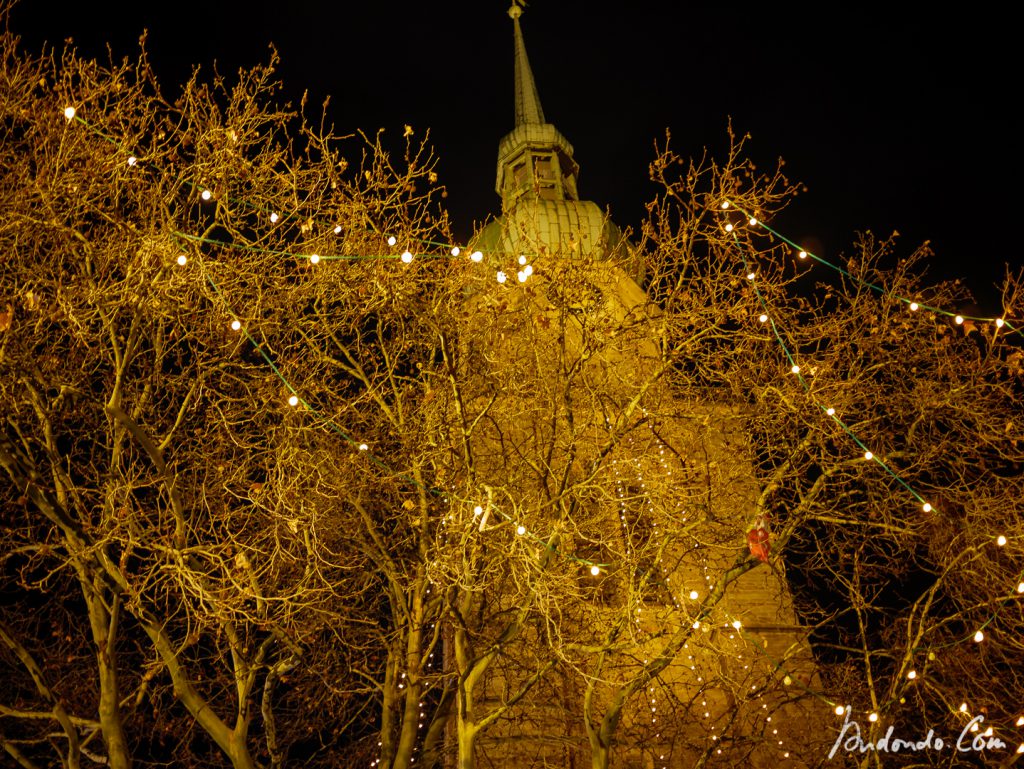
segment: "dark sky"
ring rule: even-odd
[[[796,241],[816,237],[826,258],[848,248],[858,230],[902,233],[902,251],[928,238],[938,253],[931,275],[966,278],[981,293],[1003,274],[1003,263],[1024,264],[1016,209],[1021,173],[1017,35],[1008,19],[990,10],[895,15],[846,4],[820,4],[807,13],[763,3],[754,11],[723,4],[691,4],[653,0],[610,12],[607,5],[569,0],[533,0],[523,16],[524,33],[546,115],[576,147],[583,196],[610,207],[619,224],[636,224],[655,189],[646,180],[654,142],[670,127],[675,149],[685,154],[722,149],[729,116],[738,132],[752,134],[751,154],[763,167],[782,155],[789,175],[809,187],[776,226]],[[497,142],[512,126],[512,34],[506,0],[465,0],[443,3],[243,2],[57,3],[28,0],[14,10],[12,24],[30,49],[71,36],[85,52],[102,54],[108,41],[118,57],[135,53],[140,32],[147,27],[151,57],[166,86],[184,79],[194,62],[227,73],[266,60],[271,41],[281,54],[285,92],[296,97],[307,87],[317,105],[326,93],[333,96],[331,116],[339,130],[387,128],[399,135],[405,123],[431,130],[457,231],[464,236],[499,205],[493,189]]]

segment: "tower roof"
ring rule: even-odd
[[[519,20],[523,9],[517,4],[513,4],[508,12],[514,23],[515,50],[514,55],[515,77],[515,126],[519,127],[525,124],[542,124],[546,122],[536,86],[531,69]]]

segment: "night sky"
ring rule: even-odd
[[[963,277],[984,298],[1009,263],[1023,265],[1017,208],[1021,175],[1017,33],[1008,20],[989,10],[899,16],[845,4],[821,4],[807,14],[766,4],[751,12],[728,5],[651,1],[609,12],[604,4],[559,0],[533,0],[522,17],[524,34],[546,117],[574,144],[581,168],[580,195],[610,208],[619,225],[636,225],[655,190],[646,178],[655,143],[671,128],[673,148],[686,155],[724,148],[727,121],[751,137],[750,154],[764,168],[782,156],[789,176],[809,188],[774,225],[793,240],[821,243],[818,253],[831,258],[848,249],[858,231],[901,232],[901,254],[927,239],[936,251],[931,277]],[[359,4],[323,1],[166,3],[55,3],[27,0],[14,9],[11,24],[30,50],[71,37],[85,53],[104,56],[109,41],[116,58],[135,55],[139,33],[148,28],[150,58],[170,94],[196,64],[228,74],[266,60],[270,42],[279,50],[286,95],[295,100],[308,88],[313,105],[332,95],[331,117],[338,131],[386,129],[399,139],[404,123],[431,133],[457,234],[464,238],[500,205],[493,189],[497,142],[512,126],[512,26],[506,12],[509,0]]]

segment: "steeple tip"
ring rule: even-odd
[[[508,12],[514,23],[515,49],[515,126],[528,124],[542,124],[546,122],[530,66],[519,19],[522,14],[521,0],[514,0]]]

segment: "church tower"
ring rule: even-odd
[[[465,290],[468,333],[458,356],[468,377],[460,408],[479,415],[467,421],[466,455],[473,459],[474,482],[488,491],[476,541],[481,548],[507,548],[497,567],[462,586],[468,591],[452,643],[457,676],[458,753],[471,753],[479,766],[519,769],[526,767],[664,769],[743,766],[799,769],[811,765],[805,745],[828,734],[808,732],[817,678],[804,632],[797,621],[785,578],[749,552],[747,535],[756,519],[759,493],[740,408],[705,396],[687,402],[670,385],[672,364],[660,342],[668,319],[643,289],[643,270],[631,244],[595,203],[579,199],[579,168],[568,140],[545,117],[527,55],[517,2],[509,11],[514,32],[515,126],[499,143],[496,186],[502,211],[473,242],[499,275]],[[518,284],[501,271],[520,264]]]

